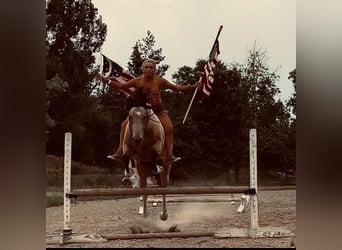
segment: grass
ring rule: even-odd
[[[72,175],[71,181],[71,185],[72,189],[79,189],[83,188],[86,189],[109,188],[115,188],[121,186],[121,180],[123,176],[108,174],[100,174],[96,173],[94,174],[76,175]],[[47,176],[46,199],[46,207],[58,206],[63,204],[63,177],[55,176],[51,177]]]
[[[46,198],[46,207],[49,208],[47,207],[59,206],[63,205],[63,195],[61,194],[60,196],[56,195],[51,196],[47,195]]]
[[[91,189],[104,188],[115,188],[121,186],[121,180],[123,176],[122,171],[118,172],[121,174],[112,173],[111,169],[107,168],[102,168],[95,166],[91,166],[76,162],[73,161],[72,164],[71,188],[74,189],[87,188]],[[46,155],[46,207],[56,206],[63,205],[64,166],[64,162],[63,157],[59,157],[50,155]]]

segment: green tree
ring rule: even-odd
[[[142,53],[139,48],[139,41],[132,47],[133,51],[130,57],[130,61],[128,63],[128,69],[130,73],[136,76],[140,75],[141,73],[141,66],[144,60],[142,54]]]
[[[179,97],[170,105],[175,107],[175,114],[179,109],[179,119],[176,118],[175,129],[177,135],[181,135],[178,141],[185,159],[188,164],[184,163],[192,172],[196,172],[203,176],[219,177],[224,173],[228,173],[230,169],[239,169],[243,164],[243,153],[248,145],[247,135],[244,134],[245,129],[243,125],[244,110],[247,106],[248,99],[246,93],[248,93],[242,84],[241,75],[237,68],[229,69],[223,62],[219,62],[215,69],[214,80],[210,97],[204,97],[199,91],[193,104],[186,123],[181,125],[187,106],[186,104],[180,107],[180,103],[189,103],[192,93],[187,93],[188,96],[184,96],[184,101]],[[173,76],[176,82],[183,82],[191,84],[195,83],[199,78],[205,64],[205,60],[198,60],[195,67],[193,69],[187,66],[181,67]]]
[[[90,144],[89,134],[92,133],[91,129],[95,129],[90,122],[90,118],[99,117],[98,110],[98,101],[96,97],[92,95],[94,86],[94,78],[98,73],[98,69],[95,65],[95,58],[93,53],[98,52],[104,41],[106,34],[106,26],[102,21],[102,17],[98,15],[98,11],[91,2],[90,0],[48,0],[46,6],[46,28],[47,32],[46,41],[47,54],[46,59],[46,67],[47,89],[50,89],[51,80],[58,74],[61,81],[67,84],[66,91],[61,91],[55,95],[48,95],[48,116],[55,122],[55,126],[49,128],[49,137],[47,143],[47,153],[62,154],[63,150],[64,133],[68,131],[73,132],[73,144],[74,148],[73,153],[74,159],[81,159],[85,156],[91,162],[94,158],[94,153],[85,146]]]
[[[155,38],[153,34],[148,29],[147,34],[147,36],[141,40],[138,40],[133,47],[133,51],[130,57],[130,61],[128,63],[128,68],[129,72],[136,76],[141,74],[141,67],[142,63],[145,59],[150,58],[155,60],[157,64],[157,73],[161,76],[163,76],[168,69],[170,65],[163,64],[159,65],[159,63],[163,61],[166,57],[162,55],[162,48],[156,49],[154,49],[155,45]]]
[[[93,53],[98,52],[104,41],[106,34],[106,25],[102,23],[102,17],[98,15],[98,11],[93,5],[90,0],[50,0],[47,2],[46,17],[46,22],[47,34],[46,43],[48,51],[47,56],[47,79],[50,79],[58,73],[63,80],[68,82],[70,91],[74,94],[82,93],[89,95],[92,91],[91,82],[98,73],[94,68],[95,58]]]
[[[289,72],[289,75],[288,80],[289,78],[292,82],[294,86],[294,92],[291,96],[287,103],[287,106],[290,108],[293,115],[296,116],[296,69],[292,70],[294,71]]]
[[[161,93],[166,108],[173,123],[174,129],[174,151],[175,155],[182,156],[182,165],[187,167],[180,169],[175,167],[174,171],[182,172],[182,176],[187,172],[193,172],[192,166],[201,160],[201,148],[198,140],[193,138],[200,138],[200,132],[196,123],[190,117],[185,124],[181,124],[188,105],[191,99],[193,92],[182,92],[178,93],[169,91],[166,91]],[[173,81],[177,84],[194,84],[198,79],[198,73],[196,73],[194,69],[188,66],[184,66],[180,68],[172,76]]]
[[[289,77],[288,77],[292,82],[294,86],[294,92],[291,96],[287,102],[287,106],[290,111],[292,115],[289,129],[288,134],[288,143],[287,141],[288,153],[287,163],[286,168],[296,170],[296,69],[292,70],[294,71],[289,72]]]
[[[58,75],[55,76],[55,77],[50,80],[46,80],[46,110],[45,108],[46,114],[46,140],[48,140],[49,136],[51,130],[55,127],[56,123],[54,119],[52,119],[48,112],[50,105],[52,99],[60,98],[58,97],[65,94],[63,93],[66,92],[68,86],[67,83],[62,81]]]
[[[268,60],[266,50],[258,47],[254,43],[254,47],[249,52],[246,64],[241,66],[241,70],[244,80],[249,86],[249,117],[251,118],[246,121],[250,128],[256,128],[258,137],[258,155],[259,167],[261,171],[265,170],[266,171],[275,168],[282,168],[285,163],[285,155],[286,147],[285,147],[287,131],[289,124],[289,116],[284,105],[277,97],[280,92],[279,88],[276,87],[276,82],[279,78],[276,72],[271,70],[268,64]]]

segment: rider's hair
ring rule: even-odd
[[[141,70],[143,70],[144,65],[147,63],[152,63],[154,66],[154,71],[156,71],[156,61],[154,59],[148,58],[149,59],[144,60],[141,67]]]

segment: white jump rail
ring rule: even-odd
[[[71,243],[103,242],[116,239],[160,238],[185,237],[200,237],[204,235],[209,235],[218,238],[226,238],[249,237],[253,238],[266,237],[275,238],[284,237],[290,237],[294,235],[290,230],[278,227],[259,227],[258,220],[258,200],[257,194],[258,190],[287,190],[296,188],[292,186],[274,187],[258,187],[257,182],[257,150],[256,129],[250,129],[249,135],[250,141],[250,186],[240,186],[228,187],[224,186],[204,187],[179,187],[157,188],[120,188],[118,189],[78,190],[71,191],[71,150],[72,136],[69,132],[65,134],[64,179],[64,227],[60,235],[56,237],[50,235],[47,239],[47,244],[59,242],[60,244]],[[85,234],[77,234],[73,233],[70,225],[71,213],[71,199],[84,196],[111,196],[134,195],[180,194],[236,194],[235,193],[244,194],[250,201],[250,228],[221,228],[214,232],[196,232],[192,233],[186,232],[150,234],[149,235],[133,234],[123,234],[103,236],[97,233]]]

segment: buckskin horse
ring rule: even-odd
[[[127,159],[133,159],[139,178],[139,188],[147,188],[147,177],[157,175],[156,178],[157,182],[160,187],[167,187],[169,184],[169,179],[172,162],[166,162],[166,153],[164,145],[165,141],[165,136],[164,129],[156,114],[153,111],[147,103],[147,98],[141,89],[135,91],[128,105],[129,112],[128,117],[128,124],[126,127],[123,143],[123,156]],[[166,197],[164,193],[163,197],[163,204],[160,216],[161,220],[166,220],[168,217],[166,206]],[[143,216],[147,218],[147,195],[143,195]]]

